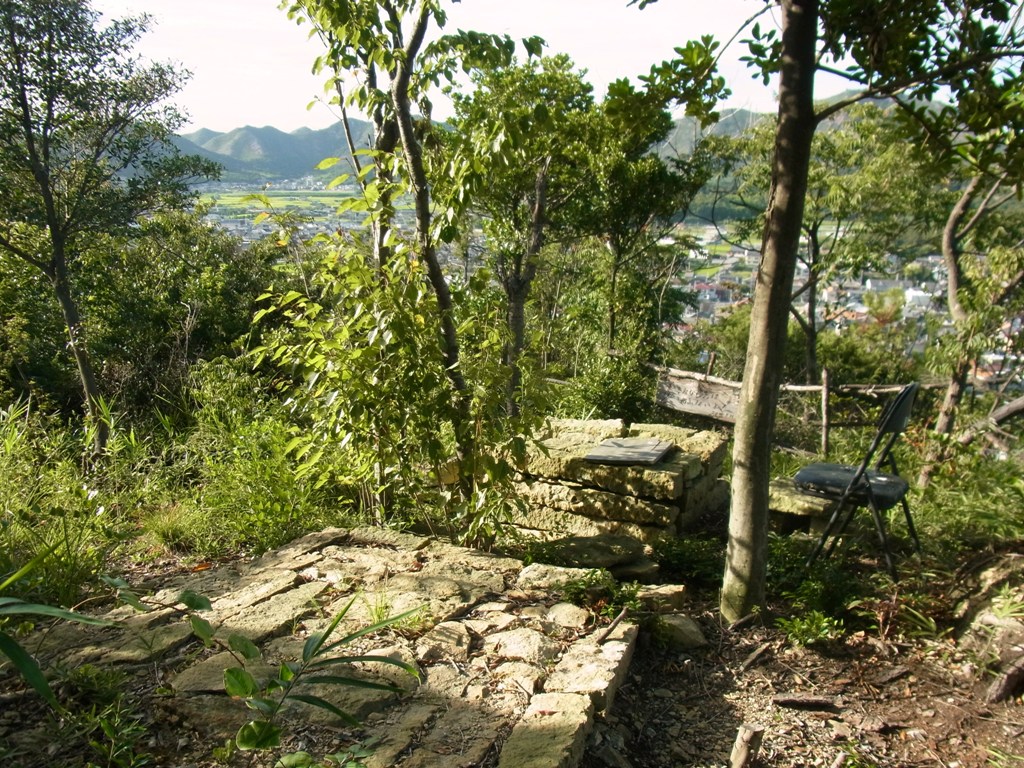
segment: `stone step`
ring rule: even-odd
[[[626,674],[637,638],[637,626],[624,621],[607,636],[590,611],[557,600],[558,585],[583,574],[581,570],[544,568],[423,538],[362,529],[351,531],[334,529],[306,537],[250,563],[238,562],[176,578],[173,587],[158,591],[165,603],[174,603],[182,588],[206,594],[213,609],[198,612],[226,642],[228,633],[242,634],[259,647],[262,657],[244,664],[256,681],[272,680],[283,662],[299,659],[309,635],[323,630],[338,611],[348,610],[334,638],[407,608],[420,608],[396,630],[358,638],[337,649],[336,653],[384,656],[405,662],[418,671],[418,679],[388,663],[357,661],[334,665],[330,673],[399,686],[401,693],[344,685],[317,684],[308,690],[361,720],[362,728],[348,731],[335,715],[296,701],[281,713],[285,734],[296,728],[315,742],[320,727],[325,743],[342,737],[376,742],[374,756],[364,761],[367,766],[409,768],[476,764],[499,751],[498,765],[510,768],[577,768],[596,713],[609,709]],[[205,743],[223,745],[252,715],[243,702],[224,695],[224,671],[242,664],[222,646],[206,648],[191,634],[191,626],[180,605],[143,614],[117,609],[109,613],[113,628],[75,627],[56,644],[27,645],[48,664],[82,662],[115,667],[142,680],[161,679],[173,695],[159,701],[161,710]]]

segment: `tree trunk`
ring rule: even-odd
[[[934,433],[941,436],[947,436],[952,435],[955,425],[956,414],[963,396],[971,366],[971,361],[962,358],[951,373],[944,397],[937,416]],[[923,488],[927,486],[936,468],[946,457],[948,450],[943,441],[939,440],[934,443],[925,462],[922,466],[917,479],[918,485]]]
[[[546,158],[537,173],[530,219],[531,223],[525,250],[521,258],[514,259],[510,269],[499,275],[505,290],[508,307],[508,322],[511,338],[505,357],[510,370],[507,409],[508,416],[517,417],[520,411],[522,372],[520,362],[526,341],[525,308],[536,273],[538,257],[543,246],[547,212],[547,193],[550,158]]]
[[[105,452],[109,436],[109,427],[101,406],[101,395],[84,338],[81,320],[78,309],[71,292],[66,269],[63,265],[64,259],[62,255],[54,259],[58,265],[48,274],[63,316],[68,334],[68,348],[76,364],[84,397],[86,409],[93,431],[93,452],[97,458]],[[55,244],[54,249],[62,254],[63,246]]]
[[[942,255],[947,271],[947,304],[951,317],[958,328],[958,337],[969,318],[969,312],[960,299],[960,291],[968,287],[961,260],[961,228],[970,211],[971,206],[980,188],[981,177],[975,175],[967,185],[948,216],[942,235]],[[934,429],[935,435],[948,436],[952,434],[955,424],[955,415],[964,393],[971,362],[967,357],[962,355],[951,372],[944,399],[939,411]],[[928,485],[936,467],[946,458],[948,449],[941,439],[932,443],[918,476],[918,485],[924,488]]]
[[[461,486],[464,493],[469,493],[471,485],[466,478],[476,471],[471,465],[475,458],[475,440],[471,419],[468,387],[460,363],[460,349],[454,317],[451,293],[440,264],[431,234],[431,207],[430,190],[425,170],[421,147],[413,127],[409,89],[412,65],[424,40],[431,12],[430,5],[426,3],[421,11],[406,48],[404,63],[400,63],[392,84],[391,99],[413,196],[416,221],[417,250],[427,267],[428,279],[438,304],[442,337],[442,350],[446,373],[455,395],[456,407],[453,422],[463,480]]]
[[[507,321],[511,337],[505,357],[509,372],[506,412],[512,417],[517,417],[520,412],[520,392],[522,384],[522,374],[520,364],[520,359],[525,346],[526,331],[525,306],[528,290],[522,279],[514,277],[504,283],[508,305],[507,314]]]
[[[991,412],[986,418],[976,421],[961,434],[957,441],[961,445],[969,445],[977,437],[999,427],[1002,423],[1024,415],[1024,395],[1002,405]]]
[[[770,460],[775,411],[781,379],[794,272],[797,259],[812,140],[816,125],[813,107],[813,87],[818,11],[818,0],[783,0],[782,66],[780,76],[780,102],[774,154],[772,182],[753,307],[750,334],[735,431],[728,546],[720,609],[726,621],[737,621],[763,603],[766,573]]]
[[[609,286],[609,305],[608,309],[609,321],[609,329],[608,346],[609,350],[614,350],[617,332],[617,316],[616,305],[617,281],[619,269],[619,261],[618,254],[610,245],[608,249],[612,251],[612,261]]]
[[[817,349],[818,333],[816,318],[817,299],[818,295],[816,270],[820,261],[820,244],[818,236],[818,227],[814,226],[809,234],[809,247],[811,252],[809,273],[808,277],[809,283],[807,290],[807,310],[806,323],[804,330],[806,342],[805,352],[806,384],[816,384],[821,380],[818,366]]]

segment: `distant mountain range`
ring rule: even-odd
[[[222,180],[255,183],[300,178],[311,175],[323,175],[332,178],[338,170],[318,171],[315,167],[327,157],[348,156],[348,147],[340,124],[317,130],[303,128],[287,133],[272,127],[258,127],[246,126],[225,133],[204,129],[177,137],[174,144],[184,153],[197,155],[217,162],[223,167]],[[351,120],[351,126],[354,140],[359,148],[367,147],[371,134],[371,124],[365,121]]]
[[[177,137],[175,143],[182,152],[201,156],[218,162],[223,168],[222,181],[260,183],[302,178],[311,175],[321,175],[329,179],[337,174],[337,168],[319,172],[316,167],[324,158],[349,155],[342,128],[339,124],[318,130],[303,128],[287,133],[272,127],[241,127],[225,133],[204,129]],[[676,122],[675,128],[660,150],[664,154],[689,153],[700,131],[694,120],[684,118]],[[724,110],[720,121],[711,131],[732,135],[740,133],[764,115],[743,110]],[[352,134],[358,148],[365,148],[370,142],[372,126],[366,121],[351,120]]]

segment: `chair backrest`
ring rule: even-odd
[[[919,387],[919,383],[915,382],[904,386],[886,406],[879,419],[877,433],[866,455],[862,466],[866,468],[878,454],[874,463],[877,467],[887,460],[891,449],[899,436],[907,427]],[[878,446],[883,446],[880,452]]]

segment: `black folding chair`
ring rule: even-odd
[[[803,492],[833,500],[837,502],[824,531],[807,560],[808,569],[823,552],[826,558],[832,554],[842,533],[846,530],[858,508],[865,507],[870,509],[889,573],[895,581],[897,575],[881,513],[901,503],[910,535],[919,554],[920,544],[906,497],[910,486],[899,474],[892,452],[894,444],[907,426],[919,385],[914,383],[906,386],[888,403],[879,420],[877,433],[859,466],[815,462],[798,471],[794,478],[795,483]]]

